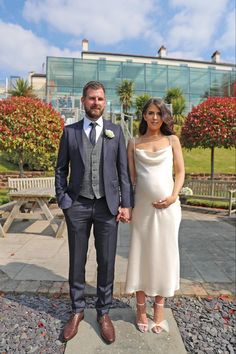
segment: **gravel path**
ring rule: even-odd
[[[190,298],[184,297],[172,299],[167,301],[168,306],[172,308],[174,316],[179,328],[187,352],[193,354],[228,354],[236,354],[236,301],[225,300],[228,298],[223,296],[217,299],[210,298]]]
[[[57,354],[64,353],[65,344],[60,341],[60,334],[63,326],[70,316],[70,303],[68,299],[31,295],[7,295],[1,294],[0,299],[0,354],[50,353]],[[167,300],[166,306],[171,307],[179,328],[187,351],[192,354],[232,354],[236,353],[236,341],[235,337],[236,319],[236,303],[224,297],[216,299],[206,299],[182,297]],[[124,308],[129,306],[128,300],[124,298],[120,300],[114,300],[113,307],[120,307]],[[95,298],[87,298],[87,307],[94,307]]]

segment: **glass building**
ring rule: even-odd
[[[181,88],[186,99],[187,106],[186,113],[208,96],[236,96],[236,72],[234,64],[220,63],[220,53],[216,51],[209,62],[166,58],[164,46],[160,48],[157,56],[153,57],[110,53],[94,52],[88,51],[88,40],[82,40],[82,47],[81,58],[47,57],[46,92],[47,101],[52,103],[54,107],[60,111],[70,109],[80,108],[80,98],[82,94],[82,88],[89,80],[96,80],[100,81],[105,85],[107,100],[107,110],[111,112],[119,113],[121,108],[118,95],[116,93],[117,86],[125,79],[134,81],[135,96],[138,96],[146,92],[153,96],[162,98],[170,87],[176,87]]]

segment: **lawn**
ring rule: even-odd
[[[186,173],[210,173],[211,159],[211,149],[203,149],[198,148],[190,150],[183,149],[185,164]],[[215,148],[215,173],[236,173],[235,164],[236,163],[235,156],[235,150],[231,149]],[[13,171],[18,171],[18,166],[13,164],[9,162],[4,159],[0,152],[0,172]]]
[[[6,189],[0,189],[0,205],[5,203],[9,202],[8,190]]]
[[[189,150],[183,149],[185,164],[186,173],[210,173],[211,155],[210,149],[201,149],[200,148]],[[215,148],[215,173],[235,173],[235,149],[223,149]],[[0,153],[0,172],[13,171],[18,171],[18,166],[6,161]],[[9,201],[7,190],[0,190],[0,205]],[[205,205],[208,206],[223,207],[227,207],[227,203],[223,203],[219,205],[213,202],[206,201]],[[204,205],[203,201],[193,201],[189,204],[199,205],[197,204]]]
[[[183,149],[183,153],[184,157],[186,173],[210,173],[211,165],[211,149],[206,149],[194,148],[196,149],[189,150]],[[236,164],[235,153],[235,149],[215,148],[215,162],[214,164],[215,174],[222,173],[226,174],[228,173],[232,174],[236,173],[235,162]]]
[[[4,158],[1,152],[0,153],[0,172],[14,171],[18,171],[18,166],[9,162],[6,160]]]

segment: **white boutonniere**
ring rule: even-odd
[[[115,135],[113,131],[111,130],[105,129],[105,136],[111,139],[115,137]]]

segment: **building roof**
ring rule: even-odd
[[[46,78],[46,74],[38,73],[34,73],[30,76],[33,77],[39,77]]]
[[[110,56],[125,57],[130,58],[156,60],[158,60],[158,62],[164,61],[177,62],[182,62],[187,64],[190,63],[196,63],[216,66],[230,66],[228,67],[236,68],[236,64],[230,63],[217,62],[217,63],[211,61],[207,61],[183,59],[172,58],[165,56],[166,57],[154,56],[149,56],[132,54],[116,53],[106,52],[86,51],[82,51],[81,54],[81,59],[85,55]]]

